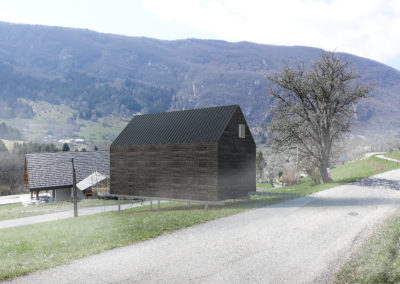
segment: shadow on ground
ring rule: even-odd
[[[374,197],[348,197],[348,198],[321,196],[311,196],[309,195],[301,197],[294,195],[296,194],[284,194],[259,193],[253,196],[251,200],[228,200],[224,206],[218,206],[210,205],[208,210],[231,209],[244,209],[261,208],[271,206],[278,208],[299,207],[297,206],[312,207],[325,207],[356,206],[375,206],[393,204],[400,204],[400,198]],[[378,187],[390,190],[400,190],[400,181],[396,181],[377,178],[366,178],[358,181],[351,180],[350,184],[348,180],[335,181],[335,183],[344,184],[367,187]],[[188,211],[205,209],[204,204],[199,205],[194,203],[191,207],[188,207],[187,203],[181,203],[173,206],[163,207],[159,211],[172,211],[183,210]],[[137,214],[149,212],[157,213],[157,208],[151,209],[147,208],[143,210],[130,212],[130,214]],[[289,202],[285,202],[285,201],[293,200]]]
[[[384,179],[376,178],[365,178],[365,179],[355,182],[352,183],[352,185],[362,186],[369,187],[384,187],[390,189],[396,190],[400,190],[400,181],[396,181]]]
[[[298,200],[294,200],[290,202],[282,202],[293,198],[288,197],[282,198],[277,197],[266,200],[265,199],[246,201],[236,206],[246,208],[258,208],[272,205],[279,208],[296,207],[301,204],[305,207],[325,207],[356,206],[376,206],[394,204],[400,204],[400,198],[376,197],[344,197],[312,196],[305,196]],[[352,182],[348,185],[383,188],[389,190],[400,190],[400,181],[396,181],[379,178],[365,178],[358,181]],[[339,183],[342,181],[335,181]],[[343,181],[343,183],[349,184],[347,183]]]
[[[315,197],[307,196],[301,198],[306,200],[304,207],[339,207],[362,206],[374,206],[400,204],[400,198],[392,199],[394,198],[368,197],[359,197],[361,198],[354,197],[350,198],[330,197]],[[295,207],[299,206],[298,202],[285,202],[283,203],[279,203],[274,205],[274,207],[285,208],[291,207]]]

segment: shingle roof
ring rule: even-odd
[[[232,105],[228,106],[223,106],[207,108],[151,114],[140,115],[136,115],[114,141],[111,146],[141,145],[142,144],[168,144],[189,143],[212,142],[217,142],[221,136],[232,116],[239,106],[237,105]]]
[[[46,153],[41,153],[27,154],[26,159],[28,174],[28,181],[30,190],[39,189],[59,188],[72,186],[72,168],[71,159],[74,158],[74,162],[76,173],[76,182],[78,183],[96,171],[108,176],[110,175],[110,158],[109,151],[95,151],[91,152],[68,152]]]

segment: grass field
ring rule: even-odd
[[[262,189],[273,189],[270,183],[257,183],[257,188]]]
[[[4,205],[0,205],[0,221],[11,219],[40,215],[60,212],[69,210],[73,209],[73,203],[69,202],[58,202],[54,203],[48,203],[36,205],[27,206],[25,207],[20,203]],[[92,207],[97,206],[105,206],[114,205],[118,202],[114,200],[101,200],[91,199],[89,200],[83,200],[78,203],[78,208]],[[135,201],[121,200],[121,204],[126,203],[139,202]]]
[[[395,151],[385,154],[386,157],[392,158],[398,160],[400,160],[400,151]]]
[[[125,210],[120,214],[112,212],[61,220],[39,224],[0,230],[0,242],[1,246],[0,253],[0,280],[5,280],[37,270],[67,263],[71,260],[97,253],[106,250],[153,238],[166,233],[244,211],[245,209],[268,205],[284,200],[279,198],[257,198],[251,201],[229,202],[225,207],[210,207],[209,210],[204,210],[204,206],[197,205],[188,208],[186,203],[161,203],[161,211],[150,211],[148,206],[144,207]]]
[[[326,189],[341,185],[359,180],[376,174],[395,169],[400,167],[398,163],[374,157],[370,157],[369,159],[347,163],[342,166],[335,168],[331,170],[332,179],[333,181],[325,184],[313,185],[313,184],[310,178],[303,178],[300,183],[295,186],[287,186],[270,191],[270,192],[287,193],[295,193],[303,196]]]
[[[49,134],[55,134],[59,137],[71,136],[75,135],[93,143],[111,143],[127,124],[131,118],[117,117],[113,115],[99,118],[95,121],[79,119],[77,111],[63,104],[58,105],[54,105],[44,101],[39,101],[35,102],[28,100],[22,100],[31,106],[35,116],[32,118],[24,118],[2,119],[0,122],[4,122],[23,131],[26,140],[41,140]]]
[[[186,203],[170,202],[161,204],[161,212],[154,210],[150,211],[148,206],[125,210],[120,214],[112,212],[39,224],[0,230],[0,280],[5,280],[37,270],[59,265],[70,261],[79,258],[117,247],[124,246],[135,242],[142,241],[176,230],[259,207],[263,207],[289,199],[285,197],[252,196],[251,200],[228,201],[224,207],[210,206],[209,210],[205,210],[203,205],[194,205],[189,209]],[[357,180],[378,173],[396,168],[396,163],[374,157],[370,159],[346,164],[331,171],[334,182],[315,186],[311,186],[311,181],[306,178],[296,187],[288,187],[272,190],[273,192],[294,193],[305,195],[338,185]],[[54,206],[49,204],[42,208]]]
[[[368,240],[364,243],[359,251],[353,255],[350,261],[346,263],[339,274],[336,277],[335,283],[400,283],[400,210],[383,224],[381,228]]]

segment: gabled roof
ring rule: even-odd
[[[76,182],[78,183],[96,171],[108,176],[110,175],[110,158],[109,151],[94,151],[90,152],[68,152],[46,153],[41,153],[27,154],[26,159],[28,175],[28,182],[30,190],[43,189],[52,189],[72,186],[72,166],[71,159],[74,158],[74,163],[76,174]]]
[[[111,146],[122,146],[148,144],[172,144],[185,143],[216,142],[218,141],[235,111],[241,108],[237,105],[232,105],[228,106],[223,106],[161,113],[154,114],[136,115],[114,141]]]

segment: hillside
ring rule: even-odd
[[[0,38],[5,39],[0,42],[0,121],[19,128],[27,138],[41,138],[51,141],[67,136],[81,136],[94,141],[111,141],[134,113],[149,113],[170,110],[219,105],[240,104],[254,133],[258,135],[264,125],[269,102],[266,96],[269,82],[265,79],[265,74],[279,71],[284,63],[299,60],[309,63],[313,62],[322,51],[316,48],[263,45],[246,42],[231,43],[222,41],[194,39],[171,41],[103,34],[86,30],[0,23]],[[376,133],[388,133],[393,136],[400,135],[400,119],[397,113],[400,106],[400,72],[383,64],[348,54],[341,54],[352,62],[362,82],[375,82],[375,88],[371,98],[357,106],[358,114],[358,124],[356,132],[363,134]]]

